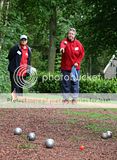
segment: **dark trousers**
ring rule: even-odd
[[[19,94],[22,95],[23,91],[23,86],[24,84],[23,79],[25,79],[25,77],[21,78],[23,77],[18,77],[17,75],[17,77],[12,75],[14,74],[11,72],[10,71],[10,75],[11,87],[11,93],[14,91]]]
[[[63,98],[66,99],[68,99],[70,95],[70,92],[72,97],[74,99],[76,99],[78,97],[79,91],[79,84],[80,70],[77,70],[78,76],[78,78],[75,82],[71,80],[70,75],[71,71],[62,70],[61,72],[62,74],[62,79],[61,83],[62,87]]]

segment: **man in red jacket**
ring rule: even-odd
[[[63,98],[64,98],[63,102],[68,103],[69,101],[69,94],[71,91],[72,95],[72,103],[76,103],[76,100],[78,96],[79,90],[79,83],[80,65],[82,60],[84,56],[84,50],[83,46],[80,42],[80,41],[75,38],[76,34],[76,30],[74,28],[70,28],[68,32],[67,38],[63,39],[60,44],[60,52],[62,53],[61,70],[63,76],[62,77],[62,86]],[[76,69],[76,71],[78,75],[78,77],[76,81],[72,81],[71,78],[71,72],[73,65]]]

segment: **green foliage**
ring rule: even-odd
[[[59,46],[60,42],[66,35],[68,28],[75,27],[77,31],[77,38],[83,43],[85,50],[85,58],[81,66],[82,74],[86,74],[88,73],[91,75],[101,73],[104,68],[113,54],[115,54],[115,50],[117,49],[117,45],[116,41],[117,37],[117,23],[116,19],[117,15],[117,1],[115,0],[111,1],[107,0],[102,1],[88,0],[72,0],[71,2],[68,0],[53,0],[49,1],[43,0],[24,0],[10,0],[4,1],[5,5],[9,2],[9,6],[8,11],[6,7],[0,10],[0,54],[2,57],[0,60],[0,72],[7,80],[8,74],[6,70],[8,61],[5,59],[11,46],[12,46],[19,41],[19,36],[22,34],[27,34],[28,36],[29,45],[32,49],[32,65],[37,68],[38,71],[48,71],[48,57],[50,50],[50,40],[52,28],[50,28],[51,17],[52,17],[55,10],[56,14],[56,24],[57,22],[56,30],[54,34],[54,39],[56,48],[55,71],[59,73],[61,57],[59,53]],[[115,92],[114,86],[111,87],[111,81],[107,81],[110,88],[105,87],[105,83],[104,81],[98,84],[95,81],[95,85],[91,87],[94,82],[88,82],[89,87],[87,87],[87,81],[81,80],[81,92],[88,92],[90,87],[90,92],[98,92],[98,89],[94,86],[99,86],[99,92],[105,92],[111,90]],[[1,82],[1,88],[4,88],[2,84],[4,82]],[[3,68],[5,68],[5,72],[4,74]],[[103,82],[102,89],[100,89],[102,84]],[[6,90],[5,88],[0,90]]]
[[[80,83],[80,93],[117,93],[117,79],[107,80],[106,80],[99,76],[87,76],[83,75],[85,76],[81,76]],[[38,80],[34,87],[30,90],[33,91],[43,93],[61,93],[61,87],[60,82],[61,78],[61,74],[59,73],[50,74],[50,73],[43,72],[38,74]]]
[[[86,78],[82,78],[80,82],[80,89],[81,93],[117,93],[117,79],[112,79],[110,80],[104,79],[99,76],[95,77],[97,76],[86,76]]]
[[[52,74],[45,72],[41,72],[40,74],[39,72],[38,79],[38,80],[34,87],[30,90],[33,91],[34,91],[42,93],[58,93],[60,92],[60,78],[59,74],[55,74],[57,73]],[[59,80],[55,80],[55,79],[59,79]]]
[[[61,54],[59,53],[56,54],[55,67],[55,71],[58,72],[60,71],[61,61]]]
[[[3,93],[11,91],[10,90],[10,83],[8,75],[7,66],[8,65],[7,62],[5,54],[3,52],[3,55],[0,55],[0,93]]]
[[[8,69],[7,71],[8,65],[8,59],[6,59],[8,55],[9,49],[19,41],[19,36],[22,34],[27,34],[25,22],[25,17],[24,19],[23,13],[22,13],[18,11],[16,13],[16,2],[15,2],[12,0],[13,2],[9,7],[8,17],[8,21],[6,21],[6,25],[3,18],[1,22],[0,23],[0,56],[0,92],[2,93],[6,92],[10,92],[10,83]],[[11,9],[12,7],[12,11]]]
[[[38,51],[34,49],[33,51],[32,49],[31,63],[31,65],[37,69],[38,71],[39,72],[43,70],[47,71],[47,60],[43,61],[43,57],[41,53],[41,52]]]

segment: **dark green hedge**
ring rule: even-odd
[[[100,76],[86,76],[84,75],[80,77],[80,93],[117,93],[117,79],[112,79],[110,80],[104,79]],[[30,91],[34,91],[42,93],[59,93],[61,92],[61,88],[60,81],[55,79],[60,79],[60,73],[56,73],[52,74],[48,73],[39,73],[38,76],[38,80],[34,87],[30,89],[32,90]],[[45,77],[46,79],[44,82]]]

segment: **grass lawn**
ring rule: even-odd
[[[111,130],[113,132],[117,131],[117,127],[113,126],[112,123],[108,123],[108,121],[112,121],[117,122],[117,109],[98,109],[94,111],[96,112],[92,111],[90,112],[86,110],[84,111],[76,111],[68,109],[63,112],[65,115],[69,115],[70,117],[68,120],[68,124],[69,123],[75,124],[78,123],[78,117],[79,119],[79,120],[83,120],[87,122],[83,126],[83,128],[90,130],[93,132],[98,133],[105,132],[109,130]],[[112,111],[113,113],[114,114],[106,113],[99,113],[99,111]],[[74,117],[74,119],[72,118],[71,117]]]

